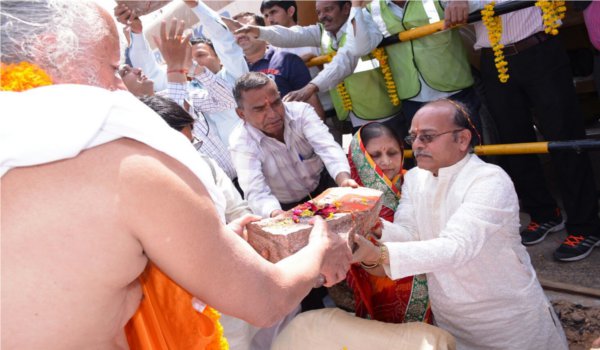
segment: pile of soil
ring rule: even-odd
[[[562,300],[557,300],[552,302],[554,308],[561,321],[563,327],[569,343],[570,350],[589,350],[593,341],[600,337],[600,306],[588,307]]]

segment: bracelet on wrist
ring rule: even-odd
[[[360,263],[361,267],[368,270],[369,269],[373,269],[379,266],[380,265],[379,263],[371,264],[367,264],[361,261]]]
[[[174,73],[187,74],[188,70],[186,69],[169,69],[171,70],[167,70],[168,75],[169,74]]]

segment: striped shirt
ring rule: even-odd
[[[195,80],[187,84],[169,82],[167,90],[159,93],[166,96],[181,105],[187,100],[191,106],[190,114],[194,117],[194,121],[192,133],[199,141],[194,145],[198,151],[214,159],[225,172],[230,179],[234,180],[237,176],[230,154],[220,138],[217,130],[211,129],[210,125],[203,114],[234,109],[236,104],[231,91],[227,82],[206,69],[204,73],[195,77]],[[202,84],[202,88],[195,85]]]
[[[501,44],[512,44],[544,30],[541,11],[538,7],[533,6],[521,10],[505,14],[501,16],[503,32],[502,30]],[[487,29],[481,20],[473,25],[476,33],[476,41],[474,45],[474,49],[490,48]],[[483,6],[491,1],[469,1],[470,6],[474,6],[480,10]],[[500,0],[496,3],[502,3],[508,0]]]
[[[269,217],[271,212],[281,208],[280,203],[291,203],[299,201],[317,188],[324,165],[334,180],[341,172],[351,172],[343,150],[334,140],[326,127],[310,105],[300,102],[285,102],[284,133],[285,144],[272,138],[245,122],[235,129],[230,140],[230,150],[238,175],[239,183],[253,212],[264,217]]]

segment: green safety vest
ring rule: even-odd
[[[420,72],[424,81],[431,87],[439,91],[448,92],[461,90],[474,84],[467,56],[457,29],[453,29],[423,37],[418,39],[386,46],[389,64],[397,87],[399,97],[404,100],[412,98],[419,94],[421,88],[418,76]],[[437,0],[411,0],[406,2],[402,19],[398,19],[390,9],[385,0],[378,0],[368,5],[369,10],[380,31],[387,37],[417,27],[430,24],[430,17],[433,23],[444,18],[444,12]]]
[[[394,106],[390,100],[387,91],[384,78],[377,60],[367,56],[360,58],[354,73],[347,77],[343,81],[352,103],[352,110],[359,118],[367,120],[374,120],[386,118],[396,114],[400,112],[400,105]],[[332,88],[329,92],[339,120],[347,120],[350,111],[344,109],[342,99],[336,88]],[[323,54],[330,54],[336,51],[333,47],[331,39],[326,33],[322,25],[320,23],[321,33],[321,48]],[[344,45],[346,38],[346,33],[344,33],[340,42],[339,48]]]

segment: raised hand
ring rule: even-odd
[[[124,4],[119,4],[114,8],[113,12],[116,19],[119,23],[121,23],[127,27],[134,33],[138,34],[142,33],[143,29],[142,22],[134,11]]]
[[[175,18],[173,18],[169,29],[167,32],[167,25],[165,21],[162,21],[160,29],[160,36],[159,38],[155,36],[153,38],[163,57],[168,67],[168,71],[185,70],[190,64],[190,53],[191,47],[189,43],[191,35],[191,33],[183,34],[185,27],[185,23],[183,20],[179,21]]]

